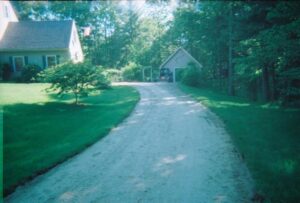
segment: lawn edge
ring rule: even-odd
[[[105,137],[110,134],[111,131],[116,127],[122,124],[127,118],[131,116],[131,115],[134,111],[140,100],[141,99],[140,94],[135,87],[131,86],[130,87],[134,89],[135,89],[138,95],[138,98],[135,104],[130,110],[130,111],[121,118],[119,123],[118,123],[114,125],[109,129],[105,129],[105,133],[101,136],[99,136],[99,139],[92,143],[88,144],[86,144],[83,148],[76,152],[72,154],[57,162],[51,166],[38,171],[34,174],[26,178],[22,181],[19,182],[19,183],[12,186],[10,188],[4,189],[4,186],[2,191],[3,195],[3,199],[14,193],[18,187],[26,185],[29,182],[42,175],[43,175],[56,167],[57,167],[63,163],[68,161],[75,157],[81,153],[82,153],[90,147],[100,141]],[[116,85],[119,86],[123,86],[121,85]]]
[[[257,190],[255,178],[254,180],[252,172],[249,168],[247,161],[243,159],[243,156],[238,147],[234,141],[233,137],[229,131],[228,126],[227,128],[226,124],[223,119],[219,116],[208,106],[200,100],[198,100],[194,94],[186,92],[181,88],[181,86],[185,86],[190,87],[190,86],[178,83],[176,86],[178,90],[186,95],[198,103],[205,107],[212,116],[216,117],[219,123],[224,129],[226,133],[230,138],[230,142],[231,142],[233,146],[235,151],[234,152],[238,157],[238,158],[246,167],[247,172],[248,172],[251,179],[251,182],[250,182],[252,189],[252,197],[253,199],[256,195],[260,195]],[[195,87],[191,87],[192,88],[197,88]]]

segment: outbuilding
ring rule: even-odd
[[[166,80],[171,82],[171,81],[175,82],[176,74],[176,69],[185,68],[189,65],[188,64],[192,62],[193,63],[200,68],[203,66],[192,56],[187,52],[184,48],[180,47],[163,62],[159,68],[160,70],[160,76],[161,80]]]

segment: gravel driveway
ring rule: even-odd
[[[189,203],[198,202],[249,202],[252,194],[252,180],[246,167],[240,158],[218,118],[205,108],[178,90],[175,85],[167,83],[130,83],[138,89],[141,95],[141,99],[132,114],[121,124],[110,132],[110,134],[80,154],[40,176],[24,186],[20,187],[10,196],[6,198],[6,202],[28,202],[32,203],[41,202],[145,202],[185,202]]]

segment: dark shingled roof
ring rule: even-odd
[[[71,35],[73,20],[66,20],[64,21],[31,21],[9,22],[9,23],[3,37],[0,42],[0,51],[14,51],[37,50],[47,50],[64,49],[68,49]]]

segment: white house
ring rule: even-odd
[[[178,48],[175,52],[168,57],[160,66],[159,68],[161,74],[163,71],[167,71],[169,75],[169,77],[172,77],[172,81],[175,82],[176,74],[176,69],[182,68],[186,68],[188,64],[192,62],[193,63],[200,68],[203,66],[192,56],[184,49],[182,48]]]
[[[23,66],[29,64],[34,64],[44,68],[51,66],[70,60],[74,62],[78,62],[83,61],[83,54],[75,23],[73,20],[52,21],[18,21],[17,17],[9,1],[0,1],[0,63],[9,64],[13,73],[21,72]]]
[[[0,41],[2,38],[4,33],[9,22],[18,22],[18,19],[9,1],[0,1]]]

